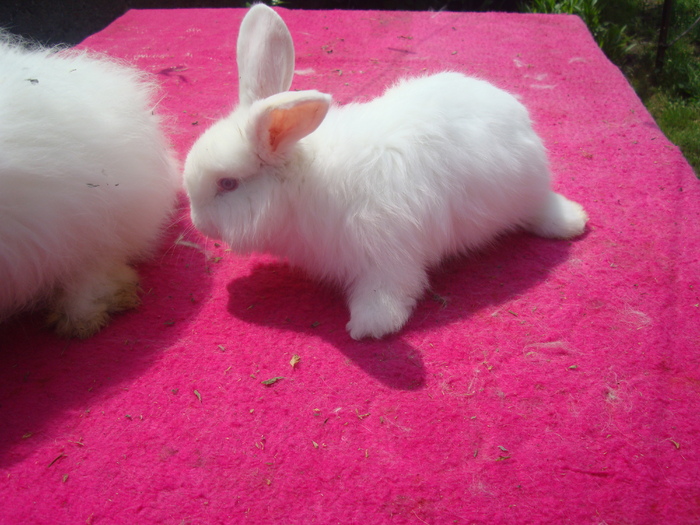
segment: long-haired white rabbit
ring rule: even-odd
[[[427,285],[426,270],[445,256],[478,248],[503,233],[519,227],[546,237],[569,238],[583,233],[587,217],[581,206],[552,191],[545,149],[532,127],[527,110],[511,95],[483,81],[450,72],[403,81],[370,103],[333,106],[329,95],[314,91],[289,92],[295,63],[292,38],[283,20],[271,9],[259,3],[245,15],[238,38],[239,104],[232,114],[214,125],[195,143],[185,163],[184,184],[190,198],[192,223],[205,235],[226,241],[236,253],[266,252],[282,256],[318,277],[335,280],[346,287],[351,319],[346,327],[353,338],[378,337],[401,329]]]
[[[158,119],[153,113],[153,87],[142,74],[105,58],[90,58],[86,53],[42,49],[21,44],[4,32],[0,36],[0,318],[44,301],[50,309],[49,321],[61,335],[83,337],[94,334],[109,321],[109,313],[137,306],[138,275],[128,264],[151,253],[174,204],[181,180]]]

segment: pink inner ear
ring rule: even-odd
[[[290,108],[279,108],[271,111],[268,129],[268,138],[270,147],[272,152],[276,152],[283,145],[289,145],[299,140],[316,129],[325,115],[326,106],[316,101],[310,101],[297,104]]]
[[[275,119],[273,114],[273,118],[269,128],[269,141],[270,147],[273,152],[277,151],[278,146],[281,141],[284,134],[285,128],[283,124],[282,119]]]

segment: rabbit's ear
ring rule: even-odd
[[[287,90],[291,87],[295,59],[293,42],[288,29],[281,17],[265,4],[257,4],[248,11],[241,24],[237,42],[237,59],[239,79],[239,104],[246,106],[250,106],[253,102]]]
[[[316,130],[325,117],[330,106],[331,96],[314,90],[305,91],[280,93],[258,102],[251,108],[255,148],[258,155],[263,159],[272,163],[283,156],[299,140]]]

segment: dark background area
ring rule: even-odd
[[[246,7],[246,0],[95,0],[91,1],[79,0],[58,1],[54,0],[1,0],[0,5],[0,27],[13,33],[46,45],[63,44],[75,45],[90,35],[99,31],[130,9],[153,9],[217,7]],[[523,0],[293,0],[288,3],[282,3],[281,6],[294,9],[337,9],[418,10],[479,11],[517,11]]]

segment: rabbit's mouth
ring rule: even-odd
[[[220,230],[214,225],[212,221],[204,220],[197,214],[192,209],[191,214],[191,220],[195,228],[202,234],[208,238],[214,240],[223,240]]]

